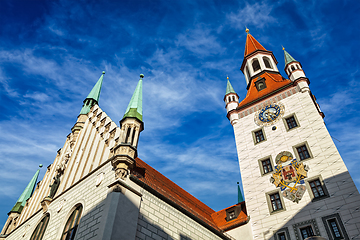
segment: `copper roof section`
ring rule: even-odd
[[[274,91],[287,85],[292,83],[292,81],[284,78],[279,73],[275,73],[265,72],[258,77],[259,78],[265,78],[265,80],[266,88],[260,91],[258,91],[255,84],[256,80],[257,79],[253,79],[251,83],[247,92],[247,94],[244,100],[239,103],[238,108],[242,107],[253,102],[254,101],[274,92]]]
[[[252,35],[248,33],[247,35],[245,47],[244,57],[245,57],[253,52],[257,50],[262,50],[267,51]]]

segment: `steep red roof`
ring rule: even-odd
[[[267,51],[252,35],[248,33],[247,35],[245,47],[244,57],[253,52],[257,50],[263,50]]]
[[[265,79],[266,88],[260,91],[258,91],[255,85],[255,83],[257,79],[253,79],[247,92],[247,94],[244,100],[239,103],[238,107],[240,107],[244,106],[249,103],[253,102],[253,101],[269,94],[278,89],[287,85],[288,84],[292,83],[292,81],[284,78],[278,73],[274,73],[264,72],[263,74],[258,77],[262,78],[266,78]]]
[[[139,169],[143,169],[142,178],[140,175],[139,180],[143,182],[149,186],[154,190],[181,207],[189,212],[209,225],[218,230],[220,230],[213,221],[211,214],[215,213],[215,211],[190,194],[170,180],[153,168],[140,159],[136,157],[136,166],[137,170],[134,170],[139,172]]]
[[[219,211],[211,215],[215,223],[220,229],[225,231],[246,223],[248,219],[246,211],[245,201],[232,206]],[[237,217],[238,218],[228,221],[226,219],[227,217],[226,212],[227,210],[237,206],[241,206],[242,210]]]

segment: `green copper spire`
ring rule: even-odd
[[[99,99],[102,85],[103,81],[103,77],[105,73],[105,71],[103,71],[101,76],[91,91],[87,97],[84,101],[84,104],[81,110],[80,114],[85,114],[89,113],[90,110],[93,105],[98,104]]]
[[[144,76],[143,74],[140,74],[140,79],[138,83],[131,99],[125,113],[123,117],[123,119],[127,117],[134,117],[142,121],[142,80]]]
[[[293,62],[297,62],[285,49],[283,46],[284,54],[285,62],[285,66],[290,63]]]
[[[11,210],[10,213],[13,212],[21,213],[22,210],[26,203],[26,202],[31,196],[35,187],[35,185],[37,181],[40,170],[41,169],[38,169],[33,177],[21,195],[17,201],[17,202]],[[41,168],[42,166],[40,163],[39,167]]]
[[[236,93],[233,88],[229,80],[229,77],[227,77],[227,81],[226,94],[225,95],[229,94],[230,93]]]
[[[240,203],[244,201],[240,188],[239,184],[238,186],[238,203]]]

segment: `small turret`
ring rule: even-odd
[[[103,71],[102,74],[97,82],[87,97],[84,101],[84,104],[81,110],[80,115],[89,113],[90,110],[93,105],[98,104],[101,90],[102,85],[103,81],[103,77],[105,73],[105,71]]]
[[[290,80],[294,81],[295,80],[302,77],[305,78],[306,78],[304,71],[302,69],[301,63],[297,61],[286,51],[284,47],[283,47],[285,63],[285,67],[284,69]]]
[[[234,90],[229,80],[229,77],[227,77],[227,84],[226,91],[224,99],[226,105],[225,106],[226,110],[227,108],[227,115],[232,125],[236,123],[236,120],[238,120],[238,114],[234,113],[231,112],[236,109],[238,105],[239,101],[239,97],[235,91]]]
[[[257,78],[257,77],[265,72],[275,73],[279,73],[277,66],[277,61],[275,57],[272,52],[267,50],[249,33],[249,29],[246,29],[247,36],[246,41],[245,47],[244,58],[242,65],[240,69],[244,73],[247,86],[248,90],[252,81],[252,80]]]
[[[73,134],[74,140],[76,140],[78,135],[78,134],[83,127],[87,118],[87,114],[89,113],[91,108],[96,104],[98,104],[102,85],[105,72],[103,70],[102,74],[97,82],[85,100],[83,101],[84,103],[79,115],[77,121],[73,127],[71,128]]]
[[[144,76],[143,74],[140,74],[140,79],[135,90],[128,106],[126,110],[122,120],[120,122],[121,133],[120,136],[120,144],[111,149],[111,163],[115,170],[115,177],[126,181],[128,175],[131,170],[135,165],[135,160],[137,157],[137,148],[140,132],[144,130],[144,125],[142,119],[142,80]]]
[[[25,206],[27,200],[31,197],[35,187],[38,177],[40,170],[40,169],[38,169],[19,198],[14,206],[8,214],[8,218],[1,232],[0,237],[7,236],[12,230],[16,228],[17,224],[17,221],[22,211]],[[41,169],[42,164],[38,165]]]
[[[309,83],[302,68],[301,63],[296,60],[286,51],[284,47],[283,47],[285,63],[285,67],[284,70],[288,76],[289,79],[293,81],[303,79],[307,81],[299,81],[298,85],[299,85],[301,92],[310,91],[308,85]]]

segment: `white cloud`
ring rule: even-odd
[[[220,54],[224,52],[226,48],[220,45],[220,44],[217,40],[216,36],[212,32],[214,31],[210,27],[203,24],[197,24],[196,28],[187,30],[185,33],[182,33],[177,36],[177,40],[175,42],[177,46],[182,46],[194,53],[200,58],[206,56],[216,54]]]
[[[261,3],[257,2],[253,4],[246,3],[245,7],[241,8],[236,12],[232,12],[226,16],[230,23],[234,28],[243,29],[245,30],[245,27],[254,27],[260,29],[272,24],[277,21],[275,18],[270,15],[273,8],[273,4],[268,4],[264,2]]]

